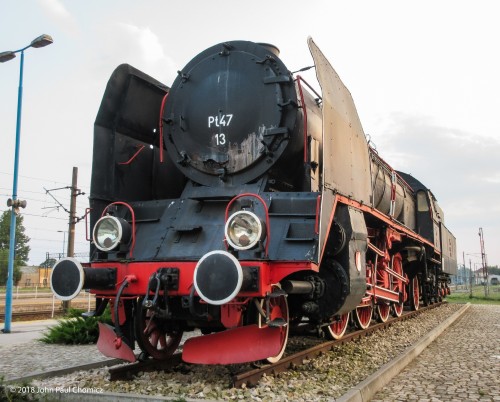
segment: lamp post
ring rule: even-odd
[[[16,57],[16,53],[21,53],[20,70],[17,113],[15,151],[14,167],[13,190],[12,199],[8,200],[7,205],[12,208],[11,213],[8,270],[5,309],[5,319],[3,333],[10,333],[12,314],[12,302],[14,263],[15,247],[16,219],[20,207],[25,208],[26,202],[17,199],[18,173],[19,157],[21,122],[23,73],[24,63],[24,51],[30,47],[37,48],[44,47],[54,42],[51,36],[45,34],[36,38],[27,46],[18,50],[12,51],[8,51],[0,53],[0,62],[6,62]]]

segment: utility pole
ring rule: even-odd
[[[472,266],[471,259],[469,259],[470,275],[470,296],[471,300],[473,296],[473,281],[472,270]]]
[[[479,236],[480,240],[481,252],[483,271],[483,276],[485,280],[484,285],[485,298],[486,297],[487,297],[489,292],[488,283],[488,271],[486,255],[484,241],[484,237],[483,230],[480,226],[479,231]]]
[[[67,257],[74,257],[75,232],[75,228],[77,220],[76,213],[76,199],[80,192],[77,187],[78,171],[78,167],[73,167],[72,175],[71,194],[70,208],[69,213],[68,234]],[[71,301],[63,301],[63,309],[64,313],[67,313],[71,305]]]
[[[465,252],[463,252],[463,269],[464,267],[463,276],[463,281],[465,290],[467,290],[467,280],[466,267],[465,256]]]

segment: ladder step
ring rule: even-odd
[[[276,288],[266,297],[271,298],[273,298],[285,296],[286,298],[287,294],[283,289],[277,288]]]
[[[278,317],[268,322],[268,326],[274,328],[279,328],[284,327],[288,324],[287,323],[284,318]]]

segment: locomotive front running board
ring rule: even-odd
[[[261,360],[278,355],[282,347],[281,332],[279,328],[266,327],[260,328],[256,325],[250,325],[226,330],[218,333],[191,338],[184,342],[182,358],[186,363],[205,364],[224,364],[243,363]]]

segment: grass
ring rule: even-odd
[[[475,285],[472,289],[472,298],[470,292],[470,288],[466,290],[464,289],[455,290],[452,285],[451,294],[445,298],[449,303],[460,303],[483,304],[489,304],[500,305],[500,285],[489,286],[489,291],[488,296],[485,297],[484,286],[480,285]]]

